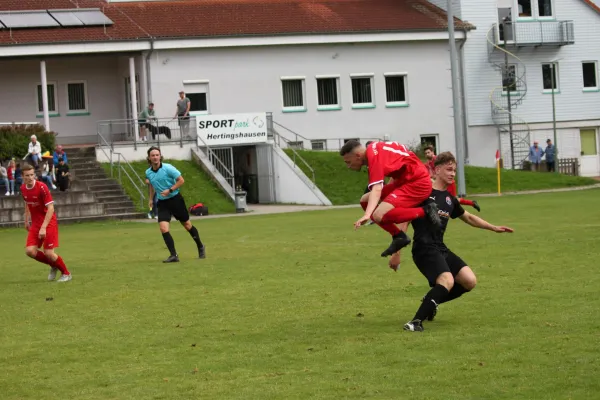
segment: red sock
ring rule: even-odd
[[[461,205],[467,205],[473,207],[471,206],[475,206],[474,205],[473,201],[461,198],[460,197],[459,201]]]
[[[52,265],[50,260],[47,258],[43,252],[38,250],[34,259],[39,262],[42,263],[49,265]]]
[[[400,233],[401,231],[397,226],[392,223],[377,223],[377,225],[387,232],[392,236],[394,236]],[[364,210],[366,210],[368,203],[366,202],[360,202],[361,206]],[[372,217],[370,218],[375,222]]]
[[[63,260],[60,256],[57,256],[57,259],[52,263],[50,265],[55,268],[59,269],[62,274],[65,275],[70,275],[70,273],[67,268]]]
[[[425,212],[423,208],[394,208],[386,213],[383,218],[383,223],[394,223],[398,224],[400,223],[412,221],[412,220],[425,217]]]

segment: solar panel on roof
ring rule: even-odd
[[[60,26],[57,21],[52,18],[46,11],[21,11],[19,12],[0,12],[0,21],[7,28],[21,28],[44,27],[56,27]]]
[[[113,21],[108,18],[103,12],[98,9],[72,9],[71,12],[80,20],[87,26],[92,25],[112,25]]]
[[[82,26],[85,24],[81,20],[76,17],[74,13],[70,10],[47,10],[53,18],[59,22],[61,26]]]

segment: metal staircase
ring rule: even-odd
[[[498,24],[494,24],[486,36],[488,44],[488,62],[502,74],[502,86],[495,87],[489,95],[492,118],[499,134],[499,144],[501,156],[505,168],[509,166],[513,169],[522,169],[523,163],[528,157],[530,146],[530,127],[524,119],[515,114],[515,109],[522,103],[527,92],[526,69],[525,63],[519,57],[497,44]]]

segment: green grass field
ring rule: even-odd
[[[337,152],[309,151],[297,151],[301,156],[315,170],[316,184],[335,205],[350,204],[356,204],[360,195],[364,190],[368,182],[368,175],[365,167],[360,173],[347,169],[342,159]],[[597,183],[594,179],[582,177],[575,177],[557,174],[539,173],[532,173],[528,171],[502,170],[501,181],[501,190],[505,192],[546,189],[564,187],[582,186]],[[468,195],[493,193],[497,193],[497,170],[493,168],[487,168],[466,166],[465,171],[466,186]],[[298,165],[310,178],[312,175],[301,161],[298,161]],[[291,150],[285,150],[289,156],[293,157]]]
[[[185,199],[188,206],[201,202],[205,203],[209,208],[209,213],[216,214],[231,213],[235,212],[235,207],[233,203],[218,187],[208,176],[208,175],[191,161],[171,160],[164,160],[175,166],[182,174],[185,180],[185,185],[181,188],[181,192]],[[125,191],[133,201],[139,211],[146,212],[148,211],[146,207],[140,207],[139,203],[139,194],[123,173],[122,186]],[[148,162],[132,162],[131,165],[138,174],[139,177],[145,180],[145,172],[148,167]],[[110,176],[110,164],[104,162],[102,165],[108,176]],[[144,189],[147,198],[147,186]]]
[[[388,243],[388,237],[374,225],[353,232],[352,224],[360,215],[359,209],[350,209],[201,220],[196,222],[207,247],[207,260],[198,260],[192,239],[179,225],[172,228],[182,263],[162,265],[167,253],[155,223],[99,223],[62,226],[60,253],[72,270],[74,280],[64,284],[46,282],[47,268],[23,256],[25,230],[0,230],[2,261],[0,272],[0,391],[2,400],[43,399],[404,399],[593,399],[600,393],[600,357],[599,349],[600,313],[598,259],[600,216],[600,189],[588,191],[481,199],[482,218],[516,228],[513,235],[477,230],[457,220],[450,223],[447,244],[471,264],[478,277],[478,288],[459,299],[441,306],[436,321],[425,324],[425,333],[402,332],[402,327],[413,315],[428,287],[405,251],[403,264],[396,274],[378,254]]]

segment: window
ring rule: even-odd
[[[583,78],[583,85],[584,89],[598,89],[597,74],[597,62],[582,62]]]
[[[370,108],[374,107],[373,94],[373,75],[366,75],[360,74],[362,75],[351,75],[352,99],[353,108]]]
[[[288,141],[287,144],[289,148],[297,150],[302,150],[304,147],[304,142],[302,141]]]
[[[202,93],[186,93],[185,95],[189,98],[190,102],[190,112],[195,111],[204,112],[208,112],[207,92]]]
[[[531,0],[517,0],[517,4],[518,12],[519,17],[533,17]]]
[[[281,77],[283,104],[283,110],[288,112],[297,111],[306,111],[304,99],[304,77]]]
[[[507,69],[503,69],[503,75],[502,80],[503,92],[517,92],[517,78],[516,80],[517,69],[516,65],[509,65]]]
[[[86,84],[83,80],[79,82],[69,82],[67,85],[68,108],[67,112],[87,112],[87,95]]]
[[[317,84],[318,106],[318,110],[337,110],[341,109],[339,101],[338,89],[339,83],[339,77],[317,77]]]
[[[57,102],[56,83],[47,83],[48,108],[48,113],[57,113]],[[37,91],[37,97],[38,113],[43,113],[42,85],[38,83],[36,93]]]
[[[312,150],[326,150],[326,140],[311,140],[311,146]]]
[[[553,17],[553,13],[552,0],[537,0],[538,6],[538,15],[540,18],[543,17]]]
[[[542,65],[542,71],[543,87],[544,91],[552,92],[553,88],[556,93],[559,89],[558,84],[559,80],[558,71],[558,67],[557,63],[546,63]]]
[[[593,156],[597,155],[596,130],[594,129],[580,129],[581,153],[582,156]]]
[[[385,73],[386,99],[386,107],[403,106],[407,106],[407,95],[406,84],[407,78],[406,74],[398,73]]]

